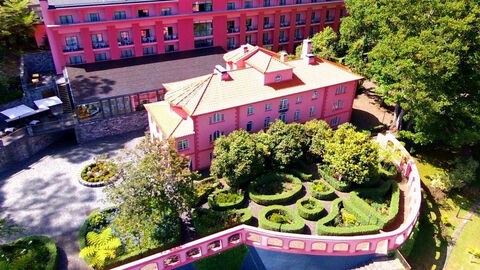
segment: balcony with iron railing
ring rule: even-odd
[[[247,32],[250,31],[254,31],[258,30],[258,27],[254,26],[246,26],[246,30]]]
[[[263,45],[269,45],[273,44],[273,40],[269,39],[270,40],[263,40]]]
[[[297,22],[296,20],[296,25],[304,25],[307,23],[303,20],[298,20]]]
[[[279,106],[279,110],[277,111],[281,112],[285,112],[288,111],[289,107],[289,104],[282,104]]]
[[[327,17],[326,20],[327,23],[332,22],[335,20],[335,17],[331,16],[332,17]]]
[[[303,40],[303,36],[299,35],[297,36],[295,36],[294,41],[299,41]]]
[[[149,36],[151,37],[142,37],[141,40],[142,43],[152,43],[156,42],[156,41],[155,37]]]
[[[92,42],[92,47],[93,49],[97,49],[108,48],[109,46],[109,44],[104,41],[100,41],[102,42]]]
[[[72,45],[67,45],[63,48],[63,52],[71,52],[82,51],[83,49],[80,45],[76,44],[70,44]]]
[[[164,40],[167,41],[171,41],[178,40],[178,36],[173,34],[171,35],[164,35]]]
[[[239,28],[235,27],[231,28],[228,28],[227,31],[229,33],[239,33],[240,32]]]
[[[265,24],[263,28],[266,29],[273,29],[274,27],[274,25],[272,24]]]
[[[118,46],[127,46],[132,45],[135,43],[132,40],[128,39],[122,39],[118,40]]]
[[[288,37],[280,37],[279,39],[279,43],[285,43],[289,41]]]
[[[289,27],[290,26],[290,22],[281,22],[280,25],[280,27]]]
[[[311,24],[315,24],[320,23],[320,18],[314,18],[311,20]]]

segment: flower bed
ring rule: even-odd
[[[49,238],[45,236],[27,236],[10,243],[0,246],[0,269],[15,269],[44,270],[53,270],[57,268],[57,263],[58,257],[57,248],[54,242]]]
[[[324,212],[324,208],[320,201],[314,198],[300,198],[296,203],[297,211],[300,216],[305,219],[310,220],[317,220],[322,216]]]
[[[106,181],[114,181],[119,179],[118,169],[116,165],[112,162],[102,161],[98,161],[88,165],[82,170],[81,175],[81,179],[80,183],[87,186],[103,186]]]
[[[211,209],[218,210],[225,210],[237,208],[240,208],[244,201],[245,197],[243,192],[224,189],[214,192],[208,196],[208,204]]]
[[[368,216],[360,212],[350,201],[338,198],[333,201],[330,213],[325,217],[321,219],[317,222],[317,235],[360,235],[377,233],[382,227],[369,223],[370,221]]]
[[[205,209],[201,208],[194,211],[193,219],[194,225],[197,231],[198,236],[202,237],[240,224],[249,224],[253,218],[251,210],[246,208],[242,209],[231,210],[225,211],[216,211],[209,209]]]
[[[314,198],[322,200],[333,200],[336,196],[334,188],[322,180],[314,180],[313,183],[308,186],[309,191]]]
[[[298,178],[288,174],[278,173],[270,173],[262,176],[258,178],[249,185],[249,193],[250,199],[259,204],[264,205],[282,204],[290,201],[297,197],[300,193],[302,189],[302,182]]]
[[[351,190],[351,183],[346,181],[341,181],[332,176],[332,172],[329,172],[328,168],[327,168],[323,166],[319,166],[318,169],[319,175],[328,182],[331,186],[337,190],[342,192],[346,192]]]
[[[303,233],[305,223],[302,218],[287,208],[283,206],[277,205],[272,205],[262,209],[258,217],[259,223],[260,228],[276,231],[282,232],[295,233]]]

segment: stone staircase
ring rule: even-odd
[[[391,258],[386,256],[382,256],[375,259],[369,263],[363,266],[356,268],[353,269],[356,270],[407,270],[410,268],[405,267],[396,256]]]
[[[57,88],[58,94],[59,97],[62,102],[62,106],[64,114],[65,113],[73,113],[72,103],[71,100],[67,86],[65,83],[61,83],[63,84],[57,84]]]

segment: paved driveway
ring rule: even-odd
[[[7,172],[0,175],[0,216],[7,216],[17,223],[27,228],[23,235],[40,234],[52,237],[59,248],[61,258],[61,269],[91,269],[78,256],[77,234],[86,217],[92,210],[106,206],[104,199],[103,188],[88,188],[79,184],[77,180],[83,167],[94,160],[95,156],[106,153],[110,156],[115,156],[126,147],[132,147],[142,136],[141,131],[121,136],[116,136],[81,145],[74,144],[72,139],[66,138]]]

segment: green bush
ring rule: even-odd
[[[282,232],[295,233],[302,233],[304,229],[305,225],[304,220],[286,207],[278,205],[272,205],[262,209],[258,217],[259,223],[260,228],[276,231]]]
[[[211,209],[218,210],[225,210],[237,208],[240,208],[244,201],[245,197],[243,192],[224,189],[216,191],[209,195],[208,200],[208,204]]]
[[[314,198],[302,198],[298,200],[297,199],[296,205],[298,214],[303,218],[309,220],[318,220],[324,213],[324,208],[321,202]]]
[[[33,235],[21,238],[13,242],[0,246],[0,269],[9,269],[54,270],[57,268],[58,257],[57,248],[54,242],[49,237]]]
[[[360,235],[377,233],[381,228],[380,226],[376,225],[365,225],[365,216],[358,216],[358,211],[351,211],[356,210],[352,205],[348,205],[348,201],[340,198],[338,198],[333,201],[330,213],[325,217],[321,219],[317,222],[317,226],[316,230],[318,235],[330,235],[334,236],[339,235]],[[341,209],[345,209],[352,213],[355,218],[360,224],[355,226],[345,227],[339,227],[335,226],[335,222],[336,222],[341,213]]]
[[[208,177],[201,180],[195,181],[193,181],[195,197],[195,205],[197,206],[204,203],[207,199],[210,194],[217,188],[221,188],[221,183],[213,177]]]
[[[333,177],[332,174],[333,174],[327,167],[323,166],[319,166],[318,169],[319,175],[324,179],[335,189],[342,192],[347,192],[351,190],[351,182],[344,181],[340,181]]]
[[[308,186],[308,189],[310,193],[314,198],[322,200],[333,200],[336,196],[334,188],[324,181],[322,180],[314,180],[313,183]]]
[[[253,216],[251,210],[247,208],[223,211],[215,211],[210,209],[206,209],[200,208],[195,211],[193,215],[193,222],[199,236],[204,236],[232,227],[242,224],[249,224],[252,220]]]
[[[249,193],[250,199],[259,204],[264,205],[282,204],[290,201],[297,197],[300,193],[302,189],[302,182],[298,178],[288,174],[280,173],[268,173],[258,178],[249,185]]]
[[[381,160],[379,166],[379,172],[381,176],[385,179],[395,179],[399,172],[397,168],[393,163],[392,161],[385,160]]]
[[[300,179],[304,182],[308,182],[312,180],[314,175],[306,173],[296,169],[290,169],[289,172],[296,177]]]

